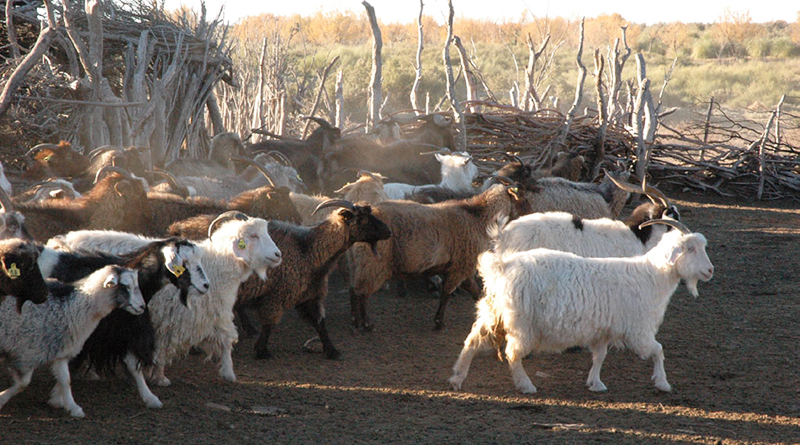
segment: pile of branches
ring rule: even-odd
[[[539,168],[550,166],[557,152],[568,152],[583,155],[587,166],[582,176],[584,180],[592,180],[592,166],[604,162],[621,169],[629,169],[633,155],[633,139],[625,129],[615,126],[609,126],[603,143],[605,151],[604,159],[597,160],[598,126],[596,116],[577,116],[569,127],[566,135],[563,135],[565,116],[556,110],[521,111],[517,108],[494,105],[491,109],[484,112],[464,114],[467,134],[467,150],[474,156],[485,160],[484,164],[493,168],[508,161],[500,154],[504,153],[517,156],[527,163]]]
[[[209,145],[205,120],[210,119],[221,128],[221,119],[206,110],[207,102],[213,101],[212,89],[220,81],[232,82],[232,63],[226,28],[219,17],[207,21],[204,8],[199,16],[189,12],[170,15],[149,0],[118,0],[103,2],[100,11],[90,17],[82,2],[60,1],[46,2],[47,12],[42,7],[42,1],[16,1],[10,11],[16,36],[3,30],[0,37],[10,41],[0,51],[0,74],[6,82],[20,68],[24,56],[31,53],[40,27],[52,29],[54,35],[39,62],[29,71],[24,71],[24,79],[14,92],[13,101],[5,113],[0,113],[0,128],[23,133],[2,147],[6,159],[13,153],[23,153],[34,144],[67,140],[80,150],[87,151],[102,145],[148,146],[155,151],[154,158],[164,162],[178,156],[182,148],[190,148],[190,155],[203,155]],[[88,67],[100,67],[99,72],[90,73]],[[53,13],[45,23],[46,13]]]
[[[800,197],[800,147],[796,145],[800,138],[798,116],[781,111],[782,100],[774,111],[750,112],[745,114],[760,116],[758,121],[739,113],[735,117],[711,100],[707,116],[696,116],[678,129],[662,124],[657,142],[653,147],[648,171],[653,177],[666,184],[703,191],[712,191],[720,195],[769,200]]]

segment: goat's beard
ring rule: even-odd
[[[697,286],[699,279],[697,278],[690,278],[692,279],[687,279],[685,280],[685,284],[687,289],[693,297],[697,298],[699,296],[699,292],[698,291]]]

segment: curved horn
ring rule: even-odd
[[[496,175],[491,177],[497,180],[504,185],[508,186],[511,185],[516,184],[516,181],[513,180],[505,176],[500,175]]]
[[[96,175],[93,183],[96,184],[104,173],[111,172],[116,172],[125,177],[131,180],[135,179],[131,173],[126,170],[116,166],[104,166],[103,168],[99,169]]]
[[[283,163],[285,165],[289,167],[293,167],[291,160],[284,154],[282,152],[275,150],[273,150],[266,153],[276,159],[279,163]]]
[[[154,167],[153,170],[147,171],[157,176],[163,177],[173,188],[187,191],[187,197],[188,195],[188,188],[180,184],[175,176],[170,172],[166,170],[162,169],[158,167]]]
[[[367,176],[377,181],[382,181],[387,178],[380,174],[365,170],[359,170],[358,175],[360,177]]]
[[[90,151],[87,155],[90,159],[90,161],[94,161],[95,157],[99,156],[101,154],[109,151],[113,151],[117,152],[122,150],[118,147],[115,147],[111,145],[106,145],[94,149]]]
[[[654,204],[657,204],[653,198],[654,196],[660,200],[662,205],[666,208],[671,207],[671,203],[665,194],[656,188],[647,184],[646,183],[646,179],[642,181],[643,188],[645,192]]]
[[[671,219],[656,219],[654,220],[650,220],[640,224],[639,228],[641,229],[648,226],[656,224],[662,224],[670,226],[678,230],[687,235],[693,233],[684,224],[678,221]]]
[[[453,153],[452,152],[448,147],[443,147],[437,150],[426,152],[420,152],[420,155],[424,155],[439,154],[449,155]]]
[[[274,180],[264,166],[248,158],[239,156],[231,156],[229,159],[232,161],[237,161],[245,163],[252,166],[258,170],[262,173],[273,188],[277,188]]]
[[[59,146],[56,144],[47,143],[43,143],[35,146],[30,149],[26,152],[24,156],[30,156],[35,154],[42,149],[47,148],[56,148]]]
[[[243,213],[238,211],[229,211],[221,214],[210,223],[208,230],[208,237],[210,238],[218,225],[228,221],[233,220],[247,221],[249,217]]]
[[[340,207],[345,208],[351,211],[355,211],[355,207],[353,203],[347,200],[341,199],[329,199],[319,204],[316,208],[312,213],[313,216],[316,212],[324,208],[331,207]]]
[[[302,116],[301,119],[311,120],[315,122],[322,127],[323,127],[330,130],[335,128],[327,121],[321,118],[320,118],[313,116]]]
[[[0,190],[0,204],[6,213],[14,211],[13,203],[7,193],[1,187]]]

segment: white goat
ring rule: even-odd
[[[80,352],[84,343],[97,326],[101,319],[118,307],[138,315],[144,311],[145,303],[138,286],[136,271],[115,266],[106,266],[73,285],[55,285],[47,301],[40,305],[24,304],[21,314],[17,314],[15,297],[7,297],[0,307],[0,356],[7,356],[14,384],[0,394],[0,409],[10,399],[29,385],[34,369],[46,363],[52,363],[51,370],[57,382],[52,391],[49,402],[51,406],[65,408],[73,417],[85,417],[82,408],[75,403],[71,390],[68,362]]]
[[[637,207],[627,220],[621,221],[608,218],[590,219],[583,219],[568,213],[560,212],[535,213],[523,216],[505,226],[496,237],[494,252],[501,256],[537,248],[544,248],[569,252],[585,257],[629,257],[644,254],[659,242],[663,234],[669,230],[669,226],[661,224],[639,228],[641,224],[647,221],[664,218],[678,219],[679,215],[674,207],[665,208],[651,203],[644,203]]]
[[[244,282],[254,271],[261,279],[266,280],[267,268],[279,266],[282,254],[269,235],[267,221],[256,217],[242,220],[232,218],[247,217],[237,212],[227,212],[212,223],[209,229],[210,237],[199,244],[202,263],[211,284],[209,291],[201,296],[190,290],[188,307],[179,302],[178,289],[171,285],[167,286],[155,295],[149,305],[151,316],[157,335],[155,366],[150,377],[156,385],[167,386],[171,383],[164,374],[165,367],[176,357],[187,353],[192,346],[201,346],[210,355],[220,357],[220,376],[229,381],[236,381],[231,354],[233,345],[238,341],[238,334],[233,321],[233,308],[240,283]],[[59,242],[68,244],[71,249],[96,250],[112,253],[126,253],[149,242],[149,238],[139,238],[138,244],[135,235],[109,231],[82,231],[60,237]]]
[[[590,391],[603,391],[607,389],[600,379],[600,370],[609,345],[629,347],[642,358],[654,359],[653,379],[658,390],[670,391],[671,387],[666,378],[662,345],[654,339],[668,304],[680,280],[685,280],[692,295],[697,296],[697,281],[710,281],[714,269],[705,251],[706,239],[702,234],[692,234],[679,222],[659,219],[645,224],[664,223],[680,229],[668,232],[656,246],[644,255],[630,258],[583,258],[570,253],[543,249],[538,249],[502,256],[487,251],[479,260],[479,270],[484,280],[486,296],[478,302],[477,318],[453,369],[454,373],[449,380],[454,389],[460,389],[475,353],[493,346],[499,351],[505,340],[505,352],[516,388],[524,393],[535,393],[536,389],[522,367],[521,359],[532,351],[560,351],[572,346],[588,346],[593,355],[593,364],[587,380]]]
[[[472,157],[466,152],[456,152],[452,154],[442,154],[436,153],[435,156],[441,165],[441,179],[439,184],[435,185],[413,185],[401,183],[388,183],[384,185],[384,189],[389,198],[393,200],[406,199],[418,191],[438,187],[444,188],[456,192],[477,192],[472,185],[473,180],[478,176],[478,169],[472,161]]]

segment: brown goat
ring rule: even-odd
[[[27,180],[43,180],[52,177],[77,177],[83,174],[89,166],[90,162],[89,158],[73,150],[70,143],[66,141],[62,141],[58,144],[40,144],[27,151],[26,156],[32,156],[33,163],[26,171],[22,177]]]
[[[434,320],[436,329],[444,327],[444,312],[453,291],[465,280],[474,275],[479,254],[491,247],[487,228],[502,219],[513,219],[530,211],[530,207],[521,189],[497,184],[479,195],[468,199],[427,205],[406,201],[387,201],[373,205],[373,214],[388,224],[393,234],[391,239],[377,243],[377,258],[363,246],[355,245],[348,256],[352,260],[349,268],[350,278],[351,314],[353,323],[358,329],[367,330],[373,329],[366,314],[366,300],[390,278],[426,275],[443,275],[443,282],[439,306]]]
[[[142,233],[152,219],[152,213],[142,181],[118,169],[112,171],[104,177],[88,192],[82,197],[72,200],[52,200],[36,203],[18,203],[14,209],[25,216],[25,226],[34,239],[43,242],[56,235],[83,229],[106,229]]]
[[[282,253],[282,261],[279,266],[271,270],[267,282],[253,276],[240,286],[237,301],[239,318],[245,317],[244,308],[253,308],[258,310],[262,326],[260,335],[255,345],[256,358],[261,359],[269,358],[268,341],[273,326],[277,325],[286,310],[295,307],[303,319],[315,328],[322,343],[325,356],[330,359],[338,358],[340,354],[331,342],[325,326],[324,299],[328,292],[328,278],[337,261],[354,243],[360,242],[375,249],[376,243],[392,236],[389,227],[373,215],[369,205],[353,204],[345,200],[329,200],[319,205],[318,209],[334,206],[343,208],[334,212],[323,222],[312,227],[305,227],[277,221],[270,221],[268,232]],[[194,218],[174,225],[169,229],[171,234],[192,238],[202,237],[211,216]]]

